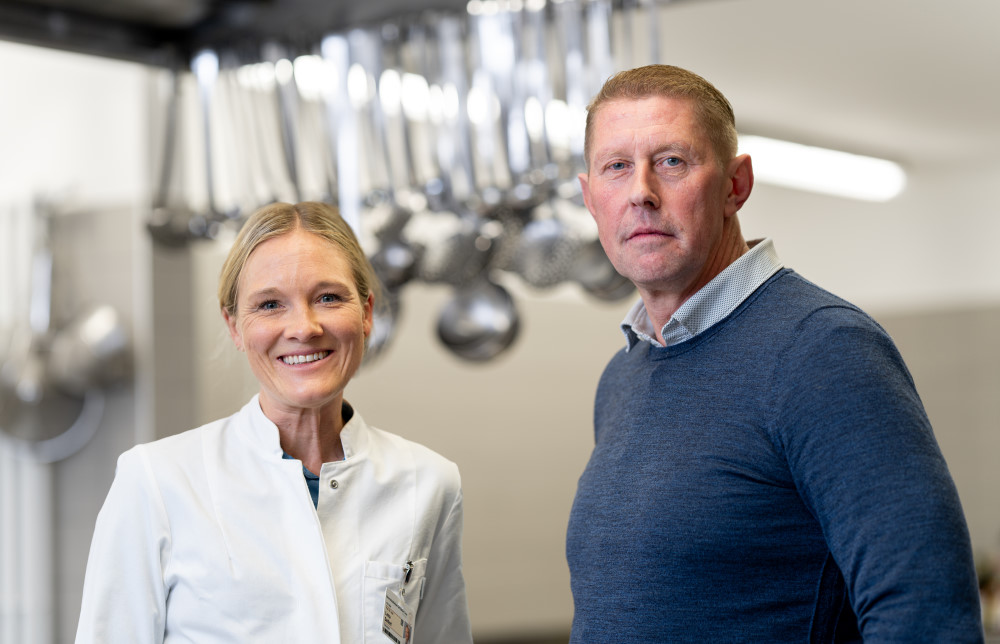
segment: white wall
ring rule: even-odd
[[[773,235],[777,249],[785,262],[807,277],[874,313],[915,311],[945,307],[990,305],[1000,302],[1000,262],[994,245],[1000,236],[1000,210],[992,193],[1000,178],[1000,164],[971,163],[942,170],[932,165],[909,167],[908,186],[898,198],[886,203],[868,203],[810,194],[758,184],[740,216],[747,237]]]
[[[0,138],[5,152],[0,156],[0,242],[0,296],[7,305],[0,308],[0,351],[4,350],[12,325],[22,323],[27,313],[27,263],[32,248],[25,223],[31,221],[34,199],[43,198],[53,205],[52,239],[54,248],[53,325],[57,329],[91,305],[111,304],[137,332],[137,359],[142,361],[143,307],[146,303],[142,268],[135,255],[149,245],[140,233],[139,209],[148,198],[146,71],[144,67],[0,42],[0,82],[4,88],[0,109]],[[71,642],[79,610],[85,562],[95,519],[112,478],[117,454],[131,446],[149,425],[137,410],[142,403],[142,387],[126,382],[109,390],[102,420],[92,441],[80,452],[51,466],[16,460],[12,446],[0,441],[5,470],[2,497],[6,500],[21,498],[20,504],[2,503],[3,519],[49,527],[45,539],[28,549],[30,534],[23,530],[17,553],[0,568],[0,644]],[[44,599],[29,596],[29,586],[44,590]],[[47,565],[30,559],[30,552],[39,550]],[[33,478],[8,476],[15,471],[36,473]],[[4,530],[0,550],[16,532]]]

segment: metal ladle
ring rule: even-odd
[[[169,203],[176,153],[179,148],[178,135],[178,115],[180,99],[180,83],[179,74],[175,69],[171,74],[171,89],[166,108],[161,165],[157,190],[153,198],[152,210],[147,223],[147,228],[154,242],[168,248],[183,248],[193,239],[197,237],[196,231],[207,227],[204,216],[193,212],[188,208]]]
[[[472,284],[457,289],[440,313],[437,330],[440,341],[455,355],[466,360],[479,362],[491,360],[509,348],[517,338],[520,329],[519,316],[513,300],[507,290],[483,277]]]

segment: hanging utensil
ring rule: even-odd
[[[274,86],[275,92],[274,97],[277,114],[277,129],[280,134],[281,148],[281,157],[291,190],[291,201],[296,202],[300,201],[302,192],[299,173],[299,165],[297,153],[297,135],[299,111],[299,96],[295,81],[292,58],[284,47],[273,42],[263,44],[262,53],[263,59],[273,65],[275,81]]]
[[[176,70],[170,70],[170,88],[166,105],[162,145],[161,164],[157,186],[153,198],[151,211],[146,227],[155,243],[168,248],[184,248],[191,240],[200,236],[199,231],[206,230],[208,226],[205,214],[194,212],[185,205],[174,202],[171,198],[176,158],[180,145],[178,114],[182,96],[180,73]]]
[[[400,288],[412,279],[416,274],[418,259],[418,253],[411,244],[401,239],[392,239],[383,241],[376,252],[371,256],[370,260],[377,276],[386,288],[395,290]]]
[[[469,85],[467,77],[465,44],[463,38],[463,24],[457,16],[440,16],[436,26],[438,57],[438,83],[445,99],[444,111],[437,133],[437,157],[444,181],[446,207],[455,211],[475,211],[479,198],[474,189],[477,185],[471,147],[468,103]]]
[[[572,267],[569,272],[574,280],[589,294],[600,300],[607,301],[618,301],[632,296],[635,291],[634,284],[629,280],[618,273],[608,258],[599,240],[593,240],[582,247],[577,253]]]
[[[25,350],[18,362],[5,362],[0,387],[3,391],[0,404],[0,428],[9,435],[24,441],[38,441],[53,438],[70,428],[83,410],[83,399],[60,391],[53,386],[46,368],[50,337],[52,296],[52,267],[53,261],[49,237],[50,213],[36,210],[34,220],[33,249],[29,311],[29,335]]]
[[[386,246],[396,258],[401,255],[407,242],[401,238],[401,232],[411,216],[410,200],[403,201],[396,185],[407,191],[409,184],[406,143],[390,135],[389,122],[399,125],[401,110],[398,70],[385,67],[385,57],[391,57],[395,63],[395,50],[398,33],[394,26],[384,25],[380,31],[355,29],[348,36],[356,83],[356,93],[360,93],[363,79],[364,96],[356,97],[362,136],[367,141],[363,146],[365,166],[368,170],[368,189],[363,201],[362,219],[369,234],[375,238],[376,254]],[[412,270],[394,277],[412,276]],[[410,248],[409,253],[415,261],[416,252]],[[389,78],[396,79],[396,87],[392,86]]]
[[[611,0],[588,0],[586,7],[586,23],[587,37],[586,42],[587,82],[586,91],[588,98],[597,94],[604,83],[614,72],[614,59],[611,47],[611,27],[612,7]]]
[[[575,259],[581,245],[578,235],[555,215],[534,219],[525,225],[515,246],[512,262],[514,271],[531,286],[538,288],[548,288],[563,282],[571,276]],[[536,212],[543,210],[539,207]]]
[[[395,336],[400,310],[399,292],[394,289],[386,288],[383,284],[382,296],[376,300],[373,312],[373,327],[368,339],[362,364],[369,365],[381,356]]]
[[[262,144],[262,128],[256,123],[255,106],[258,91],[260,68],[255,64],[245,64],[247,57],[232,51],[223,55],[216,89],[230,136],[226,151],[227,163],[232,169],[230,173],[232,187],[234,191],[234,211],[242,214],[251,213],[261,206],[278,200],[266,167],[268,156]]]
[[[327,130],[332,150],[332,157],[336,159],[337,204],[341,215],[359,237],[363,239],[365,232],[361,227],[360,214],[362,203],[359,164],[359,150],[358,117],[349,100],[348,78],[350,69],[350,47],[346,36],[337,34],[325,37],[321,44],[321,54],[325,62],[336,76],[336,83],[331,83],[324,97],[327,116]]]
[[[443,96],[438,52],[438,40],[428,33],[436,29],[434,13],[422,19],[408,24],[398,54],[401,65],[405,72],[401,88],[407,98],[401,102],[404,111],[409,155],[409,169],[412,174],[411,190],[424,197],[424,208],[413,208],[420,211],[426,208],[437,211],[452,206],[448,200],[450,179],[446,170],[440,164],[439,146],[444,145],[437,132],[443,117],[439,98]]]
[[[564,55],[561,60],[567,113],[566,122],[562,124],[566,132],[561,133],[566,146],[564,150],[568,167],[564,168],[562,179],[572,179],[579,168],[583,168],[583,132],[580,126],[584,121],[589,98],[586,74],[586,62],[583,38],[583,28],[580,4],[575,0],[568,0],[554,5],[556,25],[562,41]]]
[[[488,361],[510,348],[518,336],[520,325],[517,309],[508,291],[499,285],[483,278],[455,291],[451,299],[446,303],[439,316],[437,328],[438,337],[445,347],[455,355],[466,360],[477,362]]]
[[[499,246],[497,242],[503,232],[503,225],[498,221],[471,215],[457,215],[448,211],[436,212],[425,211],[414,215],[402,232],[402,239],[417,251],[416,276],[428,283],[445,283],[459,286],[475,280],[486,272]]]
[[[129,376],[131,364],[129,352],[130,346],[129,334],[121,317],[113,306],[103,305],[93,308],[56,333],[52,341],[47,363],[47,369],[53,384],[63,391],[80,397],[92,388],[105,386]]]
[[[558,176],[558,166],[552,161],[545,120],[545,111],[551,102],[553,94],[547,59],[547,39],[548,33],[544,7],[525,7],[512,15],[516,50],[516,59],[513,76],[513,95],[511,101],[511,124],[508,128],[509,136],[518,141],[526,140],[528,160],[527,167],[521,168],[511,162],[511,174],[515,181],[507,201],[512,208],[525,210],[535,206],[550,195],[552,181]]]
[[[221,223],[226,217],[218,207],[215,168],[215,159],[213,153],[213,99],[219,72],[219,57],[213,49],[204,49],[197,53],[192,60],[191,66],[197,82],[202,118],[202,131],[206,202],[206,215],[203,228],[193,231],[199,236],[212,239],[217,237]]]
[[[473,163],[477,180],[475,188],[486,209],[495,207],[512,184],[511,166],[518,172],[526,172],[528,165],[527,137],[523,119],[511,114],[514,68],[516,54],[509,10],[470,13],[469,49],[473,59],[467,114],[468,125],[473,142]]]

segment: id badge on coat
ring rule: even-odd
[[[391,589],[387,589],[386,593],[382,631],[394,644],[411,644],[413,616],[398,593]]]

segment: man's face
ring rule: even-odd
[[[719,160],[707,135],[695,118],[692,103],[686,99],[652,97],[636,100],[622,99],[603,104],[595,115],[588,172],[579,176],[586,205],[595,218],[603,248],[619,273],[634,282],[642,294],[659,293],[688,296],[718,273],[724,220],[735,214],[743,200],[734,199],[729,169],[736,164]]]

